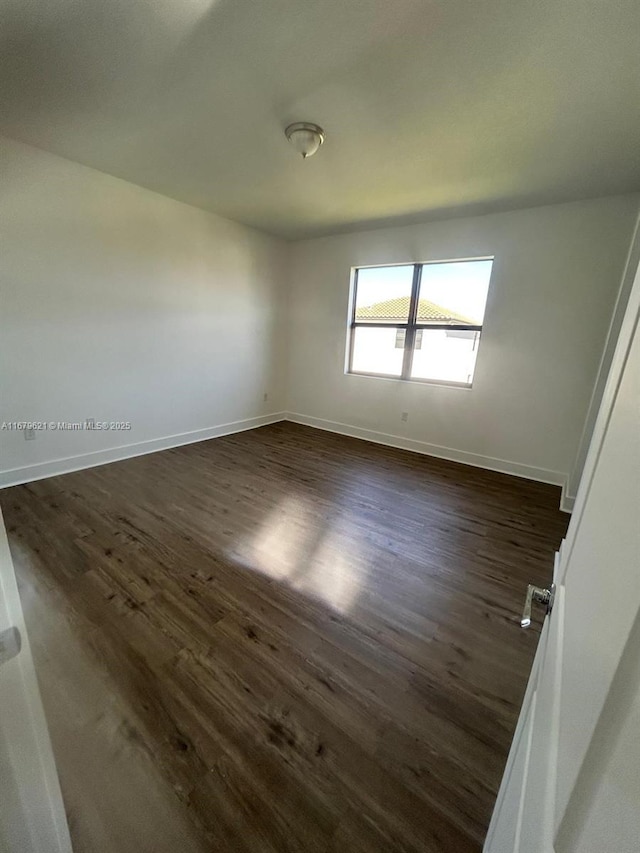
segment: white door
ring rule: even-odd
[[[486,853],[636,853],[640,850],[640,333],[637,326],[640,312],[640,267],[635,279],[566,538],[555,560],[556,595],[552,611],[546,618],[520,718],[484,849]]]
[[[12,562],[3,521],[0,512],[0,853],[71,853],[71,844],[56,770],[27,636]]]

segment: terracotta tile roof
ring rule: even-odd
[[[380,302],[367,306],[359,306],[356,311],[356,320],[371,320],[395,322],[406,322],[408,316],[410,299],[409,295]],[[418,305],[417,322],[455,322],[470,325],[475,325],[474,321],[457,313],[446,309],[426,299],[420,299]]]

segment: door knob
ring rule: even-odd
[[[550,588],[542,588],[529,584],[528,587],[522,616],[520,624],[522,628],[526,629],[530,627],[531,623],[531,614],[532,600],[544,605],[546,614],[550,613],[553,606],[555,595],[555,584],[552,584]]]

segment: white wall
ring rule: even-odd
[[[0,420],[83,421],[87,418],[132,421],[132,432],[40,432],[28,443],[20,432],[0,432],[0,485],[217,434],[226,424],[252,426],[285,409],[309,423],[343,429],[371,438],[389,436],[394,443],[561,483],[574,464],[638,209],[638,196],[632,195],[495,215],[357,233],[287,244],[117,179],[16,142],[0,139],[0,361]],[[473,390],[343,375],[350,271],[353,265],[445,259],[492,255],[496,257]],[[401,423],[400,411],[409,411],[408,423]]]
[[[292,245],[288,410],[306,422],[326,426],[347,425],[352,433],[374,438],[379,433],[395,436],[399,444],[562,484],[573,465],[633,231],[639,203],[637,194],[458,220],[363,232],[305,241]],[[496,255],[472,390],[344,375],[350,271],[353,266]],[[401,411],[409,412],[408,423],[401,422]]]
[[[153,441],[146,449],[164,445],[151,440],[202,430],[204,438],[213,427],[263,416],[283,409],[285,244],[257,232],[96,171],[15,142],[0,139],[0,300],[1,420],[83,421],[87,418],[132,421],[132,432],[40,432],[35,441],[25,441],[22,433],[0,432],[1,470],[28,468],[2,477],[3,482],[29,478],[72,466],[42,463],[128,444]],[[78,466],[115,457],[105,453],[77,460]]]
[[[640,261],[640,215],[636,221],[634,233],[628,254],[622,279],[607,335],[579,445],[576,457],[568,480],[568,492],[575,497],[580,480],[607,379],[635,275]]]

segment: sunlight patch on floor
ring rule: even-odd
[[[359,565],[357,543],[349,533],[350,522],[345,514],[333,520],[321,517],[312,501],[298,497],[288,496],[271,512],[258,531],[236,546],[231,556],[248,568],[275,579],[304,594],[322,601],[340,613],[346,613],[353,604],[361,588],[365,572]]]

